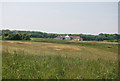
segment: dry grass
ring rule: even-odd
[[[116,52],[112,52],[107,49],[110,49],[106,47],[103,51],[103,49],[96,48],[98,47],[93,47],[84,45],[84,46],[64,44],[49,43],[39,42],[29,42],[13,41],[3,41],[3,49],[9,49],[9,51],[13,53],[13,51],[21,51],[21,50],[25,52],[26,52],[26,54],[42,55],[60,55],[72,57],[76,57],[88,59],[97,59],[101,58],[99,59],[110,60],[117,60],[117,54]],[[117,49],[116,50],[117,52]]]
[[[85,43],[83,42],[88,43],[99,43],[112,44],[118,44],[118,42],[114,42],[102,41],[79,41],[78,42],[81,42]],[[72,42],[76,42],[77,41],[70,41]]]
[[[42,48],[48,49],[61,51],[59,50],[67,50],[71,51],[76,50],[80,50],[80,48],[73,46],[69,46],[65,45],[67,46],[62,45],[64,46],[60,45],[55,45],[57,46],[53,45],[55,46],[45,46]]]
[[[16,41],[3,41],[3,43],[11,43],[22,44],[32,44],[32,42],[28,42]]]

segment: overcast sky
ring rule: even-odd
[[[2,28],[5,29],[24,30],[34,30],[47,32],[52,33],[79,33],[90,34],[109,33],[117,33],[118,31],[118,3],[116,2],[7,2],[9,3],[6,2],[2,3]]]

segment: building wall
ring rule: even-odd
[[[80,40],[78,39],[71,39],[74,40]]]
[[[83,39],[71,39],[74,40],[83,41]]]
[[[83,39],[76,39],[68,37],[64,38],[56,38],[54,39],[65,40],[74,40],[83,41]]]
[[[65,37],[65,40],[71,40],[71,38],[69,37]]]
[[[63,40],[63,38],[54,38],[56,39]]]
[[[80,41],[83,41],[83,39],[80,39]]]

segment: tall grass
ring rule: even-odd
[[[22,52],[16,52],[15,50],[14,54],[9,54],[11,53],[5,52],[3,50],[3,75],[2,73],[3,79],[116,79],[117,77],[117,70],[118,70],[117,66],[117,62],[109,60],[108,61],[99,59],[95,60],[86,59],[78,58],[63,57],[59,55],[60,56],[55,56],[45,55],[47,56],[41,55],[38,56],[34,55],[30,55],[20,54],[24,52],[20,51]]]
[[[83,45],[80,46],[76,44],[63,44],[51,43],[45,42],[47,43],[37,42],[32,42],[32,44],[12,43],[3,43],[3,47],[2,64],[3,62],[2,69],[3,69],[2,72],[3,72],[2,77],[4,79],[114,79],[118,78],[117,74],[118,70],[118,66],[117,59],[115,58],[117,54],[116,55],[117,52],[113,50],[113,49],[117,50],[117,49],[116,45],[111,45],[111,47],[112,48],[108,48],[109,44],[103,45],[96,44],[98,45],[95,48],[94,44],[90,44],[82,43]],[[57,48],[47,48],[50,46],[56,46],[60,47],[61,50],[54,50]],[[76,47],[80,49],[78,50],[70,50],[67,48],[76,48]],[[104,46],[103,47],[103,48],[100,47]],[[110,51],[109,51],[110,49],[112,50]]]

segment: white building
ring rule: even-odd
[[[54,39],[66,40],[74,40],[83,41],[83,38],[82,38],[78,36],[70,36],[66,35],[68,36],[59,36]]]

